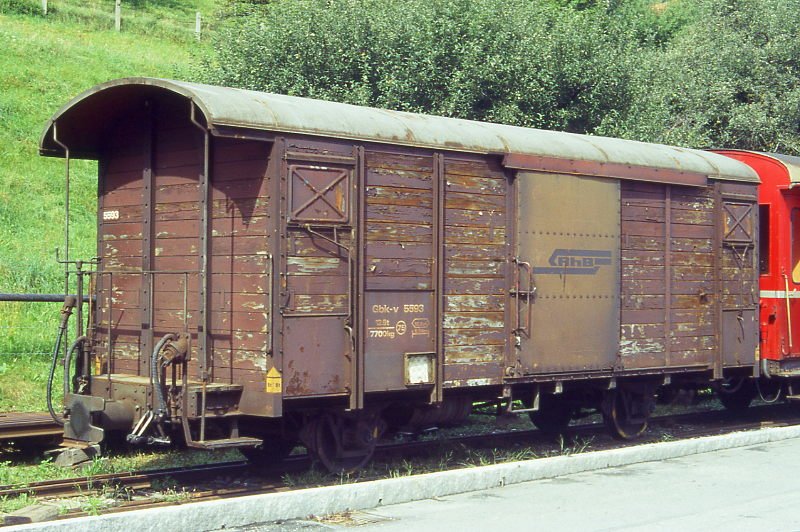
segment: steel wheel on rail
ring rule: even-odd
[[[529,416],[533,424],[542,432],[549,435],[555,435],[562,434],[567,428],[573,416],[573,408],[565,398],[561,395],[543,394],[540,399],[540,405],[539,410],[533,412],[529,412]]]
[[[629,440],[637,438],[647,429],[649,416],[653,405],[653,399],[646,394],[636,393],[623,389],[613,389],[606,392],[601,407],[604,423],[614,439]]]
[[[720,402],[728,411],[735,412],[741,412],[747,409],[757,394],[757,390],[753,380],[745,377],[725,379],[717,389],[717,395]]]
[[[354,472],[361,468],[371,459],[381,432],[381,425],[378,416],[370,416],[348,417],[331,413],[325,413],[310,421],[306,428],[306,440],[310,450],[328,471],[335,474],[345,474]]]

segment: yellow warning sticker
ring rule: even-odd
[[[266,376],[266,385],[265,389],[266,393],[282,393],[282,380],[281,373],[273,366],[268,372]]]

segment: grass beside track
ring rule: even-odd
[[[465,444],[456,440],[461,437],[525,431],[531,430],[533,426],[527,415],[496,417],[492,408],[484,408],[474,412],[464,424],[435,431],[415,438],[434,442],[433,448],[401,455],[377,456],[361,471],[348,475],[333,475],[326,472],[318,464],[304,471],[284,473],[282,480],[287,487],[299,488],[368,481],[383,478],[393,478],[446,470],[563,455],[571,455],[619,445],[601,430],[598,437],[568,432],[565,436],[509,443],[482,445]],[[237,451],[214,452],[196,451],[133,451],[115,453],[99,458],[77,470],[54,466],[50,461],[36,458],[23,462],[12,462],[0,456],[0,484],[17,484],[135,470],[156,469],[237,460],[242,458]],[[684,403],[671,405],[659,405],[655,414],[661,416],[722,410],[720,403],[706,392]],[[64,506],[89,512],[98,512],[118,501],[131,500],[133,493],[88,493],[79,501],[63,502]],[[169,500],[189,495],[184,487],[177,483],[164,482],[156,492],[137,496]],[[0,501],[0,512],[8,512],[37,502],[34,497],[24,495]],[[631,444],[674,440],[673,431],[654,427],[638,442],[627,442]],[[572,424],[599,423],[599,416],[594,415]],[[410,441],[398,436],[395,442]]]
[[[55,247],[63,248],[64,210],[64,160],[39,157],[38,142],[45,123],[67,101],[95,84],[119,77],[144,76],[190,78],[194,54],[203,46],[192,39],[171,39],[159,34],[116,32],[74,17],[21,14],[18,3],[0,0],[0,130],[0,292],[63,293],[63,269],[55,260]],[[49,356],[54,341],[60,305],[50,303],[27,304],[0,302],[0,411],[40,411],[45,409],[44,394]],[[71,207],[71,257],[89,259],[95,254],[96,166],[95,162],[75,161],[72,166]],[[165,15],[171,9],[180,15],[192,8],[188,0],[174,0],[153,7],[155,14]],[[210,7],[214,0],[203,0]]]

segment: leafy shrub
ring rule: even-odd
[[[205,64],[203,78],[211,83],[388,108],[473,119],[577,131],[592,130],[604,114],[625,104],[628,72],[627,59],[633,39],[605,10],[569,10],[545,3],[522,0],[409,0],[402,2],[387,0],[292,0],[263,5],[258,16],[245,17],[221,33],[215,44],[216,56]]]

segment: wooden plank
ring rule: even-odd
[[[401,277],[397,276],[390,277],[386,276],[379,277],[371,276],[366,277],[366,289],[371,290],[395,290],[399,291],[406,290],[431,290],[433,286],[432,281],[430,276],[405,276]]]
[[[446,312],[444,316],[443,325],[444,328],[453,329],[485,328],[504,328],[504,312],[485,312]]]
[[[505,211],[505,196],[487,195],[472,193],[453,192],[447,191],[445,198],[445,205],[446,209],[457,209],[483,211]]]
[[[381,186],[367,186],[365,192],[366,201],[368,205],[386,204],[386,205],[419,207],[431,209],[432,203],[432,192],[427,190],[423,190],[408,188],[391,187]]]
[[[505,179],[506,175],[505,170],[499,160],[493,160],[484,155],[476,155],[473,160],[468,154],[459,154],[458,156],[448,155],[445,160],[445,169],[446,177],[449,179],[451,175],[461,175],[483,177],[491,177],[497,179]]]
[[[670,313],[672,323],[696,323],[700,326],[711,323],[714,318],[714,313],[713,309],[710,305],[702,309],[673,309]],[[659,324],[664,322],[664,310],[648,309],[641,310],[621,309],[621,324]]]
[[[157,184],[155,188],[155,200],[156,204],[177,203],[183,203],[189,201],[199,201],[200,197],[200,188],[196,178],[190,182],[179,184],[172,184],[168,185],[162,184]]]
[[[661,251],[665,250],[665,239],[663,235],[659,236],[645,236],[629,235],[625,234],[621,240],[621,250],[623,253],[628,250],[638,250]]]
[[[624,294],[621,297],[621,308],[626,310],[645,309],[665,309],[665,297],[662,295],[642,295]]]
[[[199,254],[199,238],[195,237],[186,237],[184,238],[171,238],[167,239],[159,238],[154,239],[154,256],[193,256]]]
[[[103,187],[107,193],[137,188],[141,188],[144,182],[142,178],[142,168],[136,168],[136,169],[118,172],[106,172],[103,176]]]
[[[425,171],[411,170],[393,167],[392,168],[370,167],[367,170],[367,186],[376,186],[389,187],[408,188],[426,190],[432,190],[432,172],[430,169]]]
[[[141,257],[142,249],[142,245],[141,240],[110,240],[101,243],[101,256],[104,258],[120,256],[123,257]]]
[[[498,260],[492,261],[467,261],[450,259],[446,261],[445,270],[445,275],[449,277],[504,277],[506,273],[506,263]]]
[[[469,227],[447,226],[445,230],[445,245],[466,244],[505,244],[505,228],[487,228]]]
[[[421,155],[418,149],[410,153],[407,148],[397,148],[397,151],[366,149],[366,162],[368,169],[384,168],[392,170],[402,170],[423,172],[432,172],[433,164],[433,158],[429,155]]]
[[[154,234],[155,238],[160,239],[185,238],[195,236],[199,234],[200,220],[180,220],[178,221],[162,221],[155,225],[154,230]]]
[[[380,259],[389,258],[398,258],[421,259],[431,257],[433,251],[430,243],[409,242],[371,241],[366,245],[366,256],[372,258]]]
[[[262,158],[253,160],[238,160],[220,161],[217,157],[216,151],[212,168],[212,172],[213,180],[215,184],[226,181],[253,180],[258,181],[267,179],[268,153],[264,154]]]
[[[505,331],[502,329],[482,329],[444,329],[444,345],[505,345],[506,339]]]
[[[143,195],[142,188],[122,188],[124,189],[119,189],[107,191],[103,196],[103,206],[104,210],[111,208],[119,208],[131,206],[138,206],[142,204],[143,200]]]
[[[473,193],[491,195],[505,195],[506,191],[506,181],[505,177],[492,177],[482,174],[478,176],[474,175],[461,175],[449,173],[446,176],[446,194],[453,192],[458,192]]]
[[[445,213],[445,221],[446,225],[451,226],[461,225],[468,226],[491,227],[500,227],[505,228],[506,222],[506,213],[502,210],[467,210],[448,208]]]
[[[663,237],[665,231],[663,224],[655,222],[647,222],[622,220],[621,225],[621,231],[622,235],[653,237]],[[689,224],[685,224],[673,223],[671,232],[673,237],[682,238],[713,238],[713,227]]]
[[[373,241],[414,242],[424,242],[428,243],[432,242],[432,227],[429,225],[409,224],[376,222],[367,223],[366,234],[366,241]]]
[[[621,279],[621,293],[628,295],[643,295],[663,293],[663,279],[642,279],[629,276]]]
[[[212,237],[210,249],[212,254],[217,255],[236,255],[259,254],[264,254],[268,252],[267,240],[262,236],[240,236],[234,237],[228,236],[226,237]],[[170,245],[174,242],[178,242],[181,239],[172,239],[168,242],[165,242],[165,246]]]
[[[388,259],[367,257],[366,264],[367,277],[380,277],[384,276],[395,277],[399,276],[416,277],[424,277],[432,275],[432,259],[398,259],[394,258]]]
[[[657,266],[663,266],[665,262],[664,252],[660,250],[658,251],[640,250],[625,250],[621,255],[621,263],[624,265],[648,267]]]
[[[231,201],[242,200],[251,200],[258,197],[269,197],[269,179],[239,179],[227,181],[214,182],[211,191],[211,199],[215,201],[218,200],[227,200]]]
[[[142,222],[136,223],[119,223],[113,224],[103,223],[102,238],[103,241],[114,240],[129,240],[127,239],[141,240],[142,236]]]
[[[620,338],[619,354],[623,359],[627,358],[640,356],[642,354],[663,354],[665,347],[665,343],[663,338],[652,338],[630,339]]]
[[[320,257],[301,257],[291,256],[287,258],[287,274],[300,276],[303,275],[315,275],[332,276],[347,275],[347,262],[338,258]]]
[[[652,205],[646,202],[642,202],[642,204],[632,204],[626,201],[621,209],[621,219],[627,221],[635,221],[665,223],[665,208],[661,205]]]
[[[347,293],[348,289],[347,276],[305,276],[289,275],[287,278],[287,290],[298,294],[315,295],[336,294]]]
[[[141,172],[144,164],[144,160],[141,145],[139,142],[138,153],[124,154],[126,153],[114,154],[106,159],[106,175],[121,174],[129,172]]]
[[[287,140],[287,152],[294,154],[300,154],[298,160],[302,160],[302,153],[309,153],[317,155],[330,155],[335,157],[339,156],[352,157],[353,153],[353,146],[351,141],[341,141],[327,138],[323,139],[317,139],[306,137],[289,137]]]
[[[215,273],[227,273],[240,274],[242,273],[255,274],[268,272],[268,258],[264,255],[213,255],[211,258],[211,271]]]
[[[351,245],[349,235],[339,235],[338,245],[322,237],[308,234],[306,231],[288,231],[287,238],[287,254],[294,256],[323,257],[336,258],[343,260],[347,260],[347,252],[343,249]],[[330,239],[334,240],[334,235],[330,233]]]
[[[251,312],[210,310],[210,330],[217,334],[221,334],[241,332],[255,332],[266,333],[269,329],[269,315],[267,311],[257,312]],[[178,311],[170,311],[176,313],[172,316],[182,319],[182,312]]]
[[[714,222],[713,217],[713,210],[699,210],[674,208],[671,215],[672,219],[672,223],[679,224],[688,224],[712,226]]]
[[[504,347],[500,345],[460,345],[456,346],[444,346],[444,354],[445,364],[471,363],[478,364],[501,361],[503,358]]]
[[[384,204],[376,204],[368,201],[366,211],[368,225],[374,221],[407,222],[421,223],[428,224],[432,223],[433,215],[431,207],[421,207],[404,205]]]
[[[345,294],[294,294],[291,299],[291,303],[287,310],[291,312],[305,313],[344,313],[349,311],[349,297]]]
[[[497,311],[503,311],[505,307],[505,297],[497,295],[445,295],[445,308],[446,312],[479,312],[484,311],[488,312]]]
[[[492,260],[505,261],[506,247],[501,244],[478,244],[474,245],[466,244],[453,244],[445,247],[445,258],[449,260],[464,260],[485,261]]]
[[[267,236],[269,229],[269,218],[265,216],[263,217],[251,217],[247,220],[235,217],[227,218],[217,218],[212,220],[212,237],[220,237],[233,236],[237,237],[250,236]]]
[[[757,196],[757,191],[758,189],[756,184],[746,183],[741,183],[721,182],[720,187],[722,193],[727,194],[748,195],[755,199]]]
[[[226,163],[233,161],[258,161],[267,159],[271,152],[272,144],[267,142],[230,138],[218,137],[213,139],[214,157],[214,164]]]
[[[459,278],[445,277],[444,294],[459,294],[463,295],[474,294],[504,294],[506,290],[506,280],[499,278]]]
[[[502,363],[496,362],[476,364],[475,363],[459,364],[448,363],[444,365],[444,386],[448,388],[460,387],[458,388],[492,385],[496,385],[502,383],[503,379],[503,367]]]

